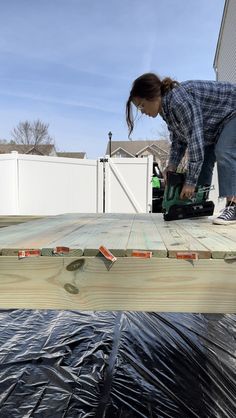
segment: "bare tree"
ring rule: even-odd
[[[28,120],[19,123],[16,128],[12,129],[12,135],[14,143],[18,144],[27,145],[32,145],[36,146],[42,144],[54,144],[54,139],[50,136],[48,131],[49,125],[44,123],[40,120],[35,120],[37,121],[30,122]]]

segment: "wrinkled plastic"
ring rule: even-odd
[[[23,310],[1,310],[0,318],[0,418],[86,418],[90,417],[103,418],[197,418],[236,418],[236,315],[216,315],[156,313],[118,312],[39,311]]]

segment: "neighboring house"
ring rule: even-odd
[[[55,145],[46,144],[36,145],[38,146],[30,145],[12,144],[6,143],[8,144],[0,144],[0,154],[5,154],[13,152],[11,151],[16,151],[20,154],[36,155],[47,156],[54,156],[70,158],[77,158],[82,159],[86,158],[86,153],[82,152],[57,152],[54,146]]]
[[[111,141],[111,158],[140,158],[145,157],[149,155],[153,155],[154,162],[157,162],[161,170],[163,170],[167,164],[169,152],[170,144],[169,140],[161,139],[159,140],[152,140],[120,141]],[[110,141],[107,145],[106,155],[109,155],[110,151]]]
[[[221,81],[227,81],[231,82],[236,83],[236,0],[226,0],[225,2],[221,24],[213,66],[216,73],[216,80]]]
[[[15,144],[11,144],[7,143],[9,144],[0,144],[0,154],[5,154],[13,152],[11,151],[16,151],[20,154],[36,155],[49,156],[56,156],[57,154],[54,145],[46,144],[39,145],[35,146],[33,145]]]
[[[72,158],[85,159],[87,158],[87,156],[85,152],[57,152],[57,156],[60,157]]]

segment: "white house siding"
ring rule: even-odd
[[[226,0],[225,5],[221,26],[218,42],[214,64],[214,66],[216,73],[216,77],[218,81],[228,81],[236,83],[236,0]]]

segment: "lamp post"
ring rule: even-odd
[[[112,133],[110,130],[108,134],[109,140],[109,152],[111,158],[111,145]]]

